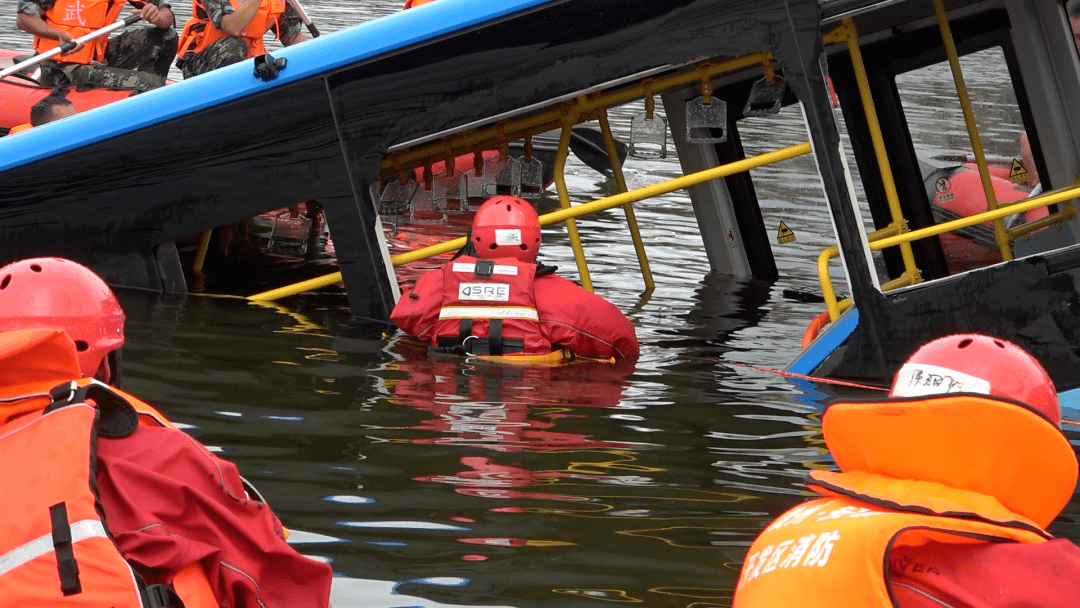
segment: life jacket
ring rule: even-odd
[[[538,316],[533,286],[537,266],[510,258],[483,260],[468,256],[461,256],[443,266],[442,302],[433,338],[435,346],[460,354],[488,356],[549,354],[552,350],[552,344],[544,337]]]
[[[55,4],[41,14],[47,25],[55,29],[66,32],[76,39],[115,22],[126,3],[121,0],[56,0]],[[86,43],[81,50],[55,56],[51,59],[57,62],[87,64],[93,61],[103,61],[108,42],[108,36],[101,36]],[[57,47],[60,41],[35,36],[34,43],[35,52],[39,54]]]
[[[28,130],[33,127],[31,123],[27,122],[11,127],[8,134],[13,134]]]
[[[425,4],[434,1],[432,0],[406,0],[403,7],[403,10],[411,8]]]
[[[100,606],[155,608],[173,605],[177,596],[169,586],[147,584],[122,557],[103,519],[95,475],[97,437],[126,437],[139,425],[174,426],[152,407],[90,378],[70,380],[80,372],[74,344],[64,332],[52,329],[28,329],[0,332],[0,452],[0,499],[5,517],[0,520],[0,597],[13,605]],[[208,608],[217,606],[204,575],[195,565],[174,576],[173,586],[183,586],[186,608]]]
[[[893,547],[918,547],[928,542],[973,544],[1003,542],[1040,543],[1052,538],[1045,529],[1072,497],[1077,481],[1077,461],[1069,441],[1053,423],[1022,403],[994,396],[954,393],[934,396],[861,402],[837,402],[828,407],[822,419],[823,437],[841,471],[810,471],[809,489],[826,496],[791,509],[771,524],[753,543],[743,566],[734,601],[735,608],[766,606],[892,606],[885,569]]]
[[[886,570],[891,549],[904,546],[918,546],[928,541],[951,543],[1043,542],[1050,536],[1029,522],[1008,525],[981,519],[978,513],[960,513],[950,516],[886,509],[845,497],[817,499],[795,507],[779,517],[755,541],[747,554],[736,590],[733,608],[814,607],[825,605],[835,608],[872,608],[893,606],[888,587]]]
[[[134,431],[139,415],[123,400],[110,401],[107,414],[103,402],[96,407],[87,404],[62,383],[62,392],[68,392],[77,403],[69,403],[66,396],[58,399],[42,414],[0,436],[0,459],[6,464],[0,471],[0,485],[5,515],[0,543],[0,596],[16,605],[83,606],[113,606],[119,608],[158,608],[172,605],[170,587],[145,584],[120,554],[102,517],[95,484],[95,447],[98,434],[121,437]]]
[[[216,41],[231,36],[227,32],[214,26],[200,0],[193,0],[192,16],[183,26],[178,43],[178,57],[185,58],[189,53],[194,54],[200,53]],[[266,53],[263,37],[286,10],[288,0],[262,0],[253,20],[241,31],[240,36],[247,44],[247,59]],[[239,9],[243,0],[230,0],[232,7]]]

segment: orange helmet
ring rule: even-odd
[[[109,355],[119,349],[124,341],[123,331],[125,316],[114,294],[107,284],[91,270],[75,262],[58,258],[33,258],[12,263],[0,269],[0,331],[38,327],[51,327],[65,331],[76,344],[81,371],[84,377],[95,376]],[[112,377],[104,379],[115,381],[117,361],[112,361],[106,369]]]
[[[1002,397],[1023,403],[1035,410],[1060,428],[1061,414],[1057,391],[1050,377],[1034,357],[1016,345],[1002,339],[978,334],[955,334],[936,339],[919,348],[905,363],[895,377],[890,395],[894,397],[913,397],[954,392],[977,393]]]
[[[472,223],[471,238],[477,257],[483,259],[490,259],[502,257],[512,257],[524,262],[534,262],[541,242],[541,231],[537,212],[530,203],[520,198],[511,196],[496,196],[485,201],[476,212]]]

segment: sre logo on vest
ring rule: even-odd
[[[458,299],[462,301],[497,301],[508,302],[510,298],[510,285],[505,283],[459,283]]]

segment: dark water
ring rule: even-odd
[[[681,191],[636,204],[657,288],[646,295],[620,210],[579,221],[595,288],[634,320],[643,346],[639,361],[616,365],[584,364],[560,368],[504,366],[430,358],[380,328],[350,326],[341,290],[298,296],[270,306],[208,294],[169,299],[136,292],[120,293],[128,315],[123,387],[155,404],[199,439],[235,462],[268,499],[303,553],[329,561],[337,575],[334,605],[362,607],[420,606],[595,607],[620,603],[677,608],[727,606],[748,544],[769,520],[806,496],[801,482],[806,471],[831,464],[819,433],[818,416],[828,396],[858,394],[854,389],[823,387],[753,368],[781,368],[796,356],[805,326],[824,306],[789,296],[792,292],[819,293],[814,266],[819,251],[834,241],[811,158],[803,158],[754,172],[768,227],[784,221],[798,237],[795,243],[774,247],[782,279],[772,285],[711,275],[688,197]],[[307,10],[324,33],[394,12],[399,3],[310,0]],[[797,107],[744,130],[749,154],[806,140]],[[213,283],[215,292],[252,293],[287,283],[297,270],[284,262],[261,269],[245,283]],[[571,158],[566,180],[577,201],[611,194],[614,185]],[[629,161],[626,170],[631,189],[680,175],[674,154],[664,161]],[[573,279],[578,276],[564,230],[554,227],[545,230],[542,258]],[[390,241],[400,247],[426,242],[431,233],[454,235],[454,226],[406,227]],[[1080,541],[1080,502],[1073,501],[1052,530]],[[0,28],[0,46],[28,49],[30,40],[11,26]],[[618,134],[628,132],[628,108],[612,116]],[[0,0],[0,14],[13,19],[15,0]],[[405,280],[438,263],[429,261],[401,274]],[[181,19],[191,9],[177,2]]]

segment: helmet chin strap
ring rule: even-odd
[[[120,365],[121,361],[120,350],[116,349],[108,353],[102,360],[98,370],[93,377],[104,384],[114,386],[118,384],[120,377]]]

